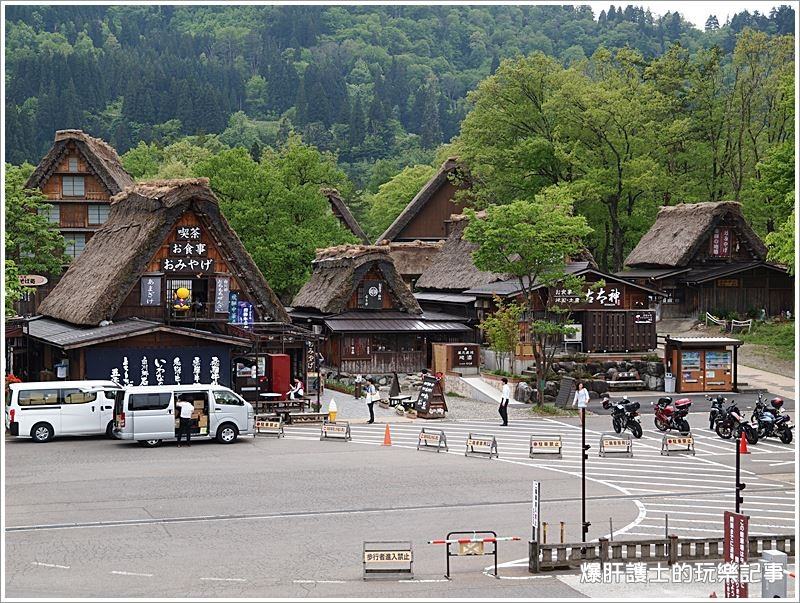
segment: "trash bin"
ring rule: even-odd
[[[664,379],[664,388],[665,393],[675,393],[676,382],[676,378],[670,373],[666,373]]]

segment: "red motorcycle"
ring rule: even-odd
[[[663,397],[653,404],[655,417],[655,425],[658,430],[664,432],[671,430],[675,430],[684,436],[690,434],[690,427],[688,422],[685,417],[687,416],[692,403],[689,398],[683,398],[673,402],[671,397]]]

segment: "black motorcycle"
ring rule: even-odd
[[[726,408],[720,408],[716,415],[714,429],[719,437],[726,439],[730,439],[735,436],[737,439],[741,438],[741,434],[744,433],[748,444],[755,445],[758,441],[759,436],[756,428],[748,422],[746,418],[741,414],[735,401],[731,401],[730,405]]]
[[[706,399],[712,402],[711,408],[709,414],[709,430],[714,430],[715,425],[717,418],[721,412],[726,398],[721,395],[714,396],[706,395]]]
[[[755,403],[755,407],[753,411],[751,421],[757,425],[757,432],[759,439],[770,437],[778,437],[782,443],[787,444],[791,443],[793,436],[792,432],[793,426],[788,415],[783,410],[783,399],[778,397],[771,399],[769,408],[762,392],[760,392]]]
[[[606,394],[602,402],[603,409],[612,410],[612,424],[613,428],[616,433],[622,433],[625,429],[629,429],[635,438],[641,438],[643,434],[642,428],[638,418],[639,415],[640,403],[630,401],[625,395],[620,402],[612,403]]]

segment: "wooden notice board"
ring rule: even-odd
[[[419,417],[427,419],[444,418],[448,409],[442,387],[441,380],[432,375],[426,375],[423,381],[416,404],[416,409]]]

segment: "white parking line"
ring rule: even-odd
[[[211,581],[234,582],[245,582],[248,580],[241,578],[230,578],[208,577],[201,577],[200,580],[207,581]]]
[[[145,573],[140,573],[121,571],[112,571],[109,573],[113,574],[118,575],[135,576],[142,577],[153,577],[153,574]]]
[[[61,565],[57,564],[53,564],[40,562],[32,562],[33,565],[37,565],[38,566],[55,568],[64,569],[70,569],[70,566]]]
[[[298,584],[345,584],[347,581],[339,580],[293,580],[293,583]]]

